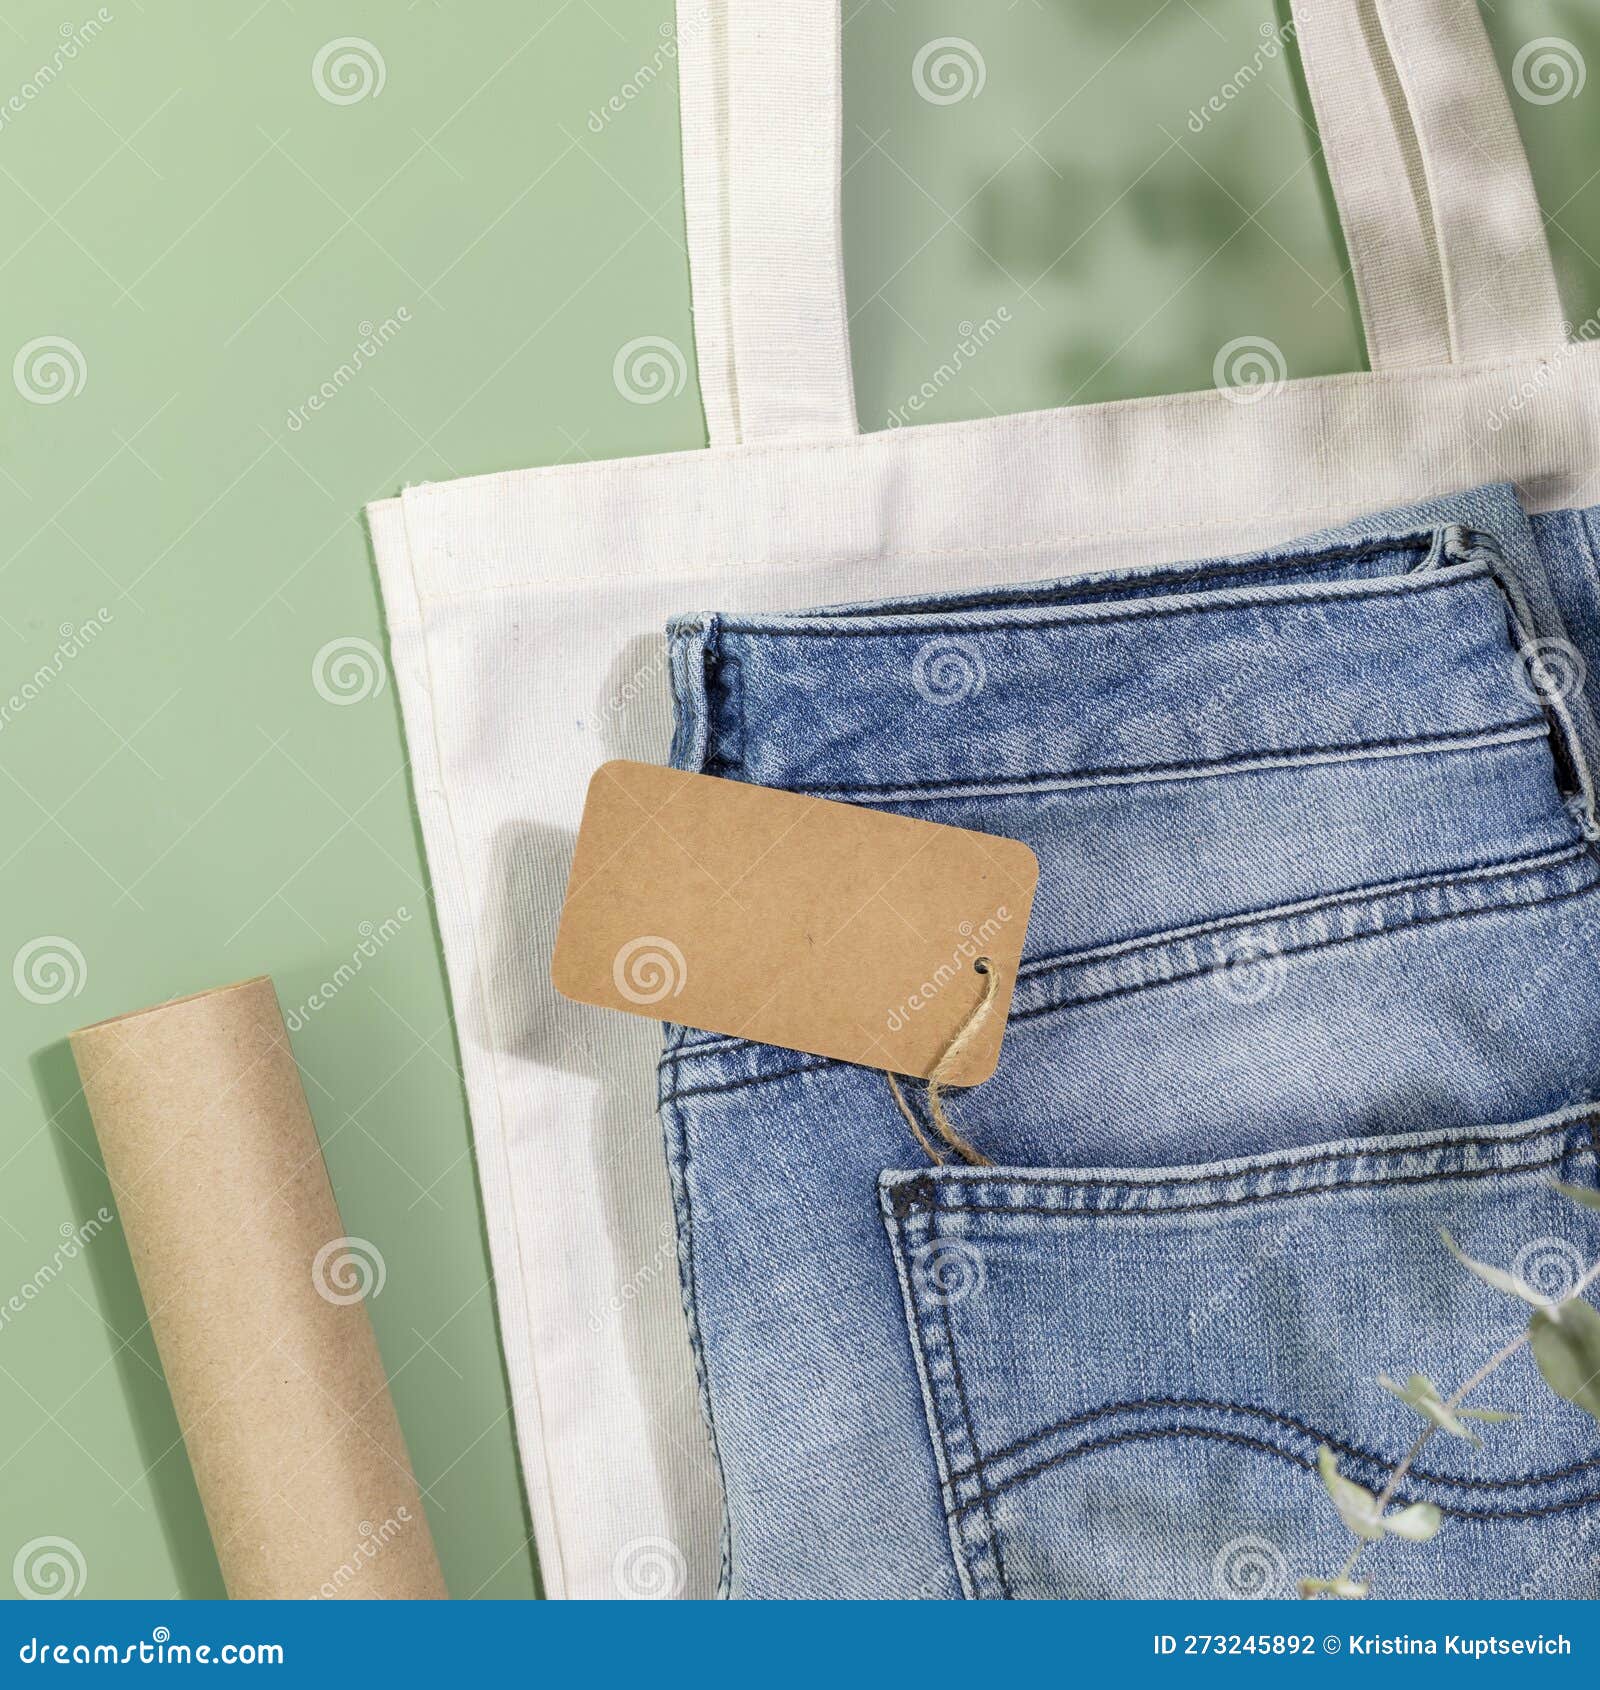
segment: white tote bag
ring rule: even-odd
[[[672,1213],[654,1106],[658,1035],[650,1023],[564,1003],[549,986],[548,961],[581,801],[591,771],[608,757],[664,758],[671,726],[661,627],[669,614],[700,608],[758,611],[1230,553],[1490,481],[1514,481],[1531,511],[1600,504],[1600,350],[1564,330],[1544,229],[1513,117],[1475,6],[1456,0],[1295,0],[1295,21],[1363,311],[1372,372],[1289,383],[1248,405],[1215,391],[862,435],[855,419],[840,244],[840,24],[838,0],[679,0],[684,159],[698,360],[711,449],[615,462],[579,463],[410,488],[369,513],[465,1067],[522,1462],[545,1584],[550,1596],[707,1595],[716,1589],[722,1504],[680,1305]]]

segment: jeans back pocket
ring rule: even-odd
[[[958,1571],[970,1597],[1293,1596],[1297,1579],[1337,1573],[1354,1544],[1316,1477],[1320,1447],[1332,1449],[1345,1475],[1378,1492],[1425,1424],[1378,1381],[1424,1373],[1448,1395],[1517,1334],[1529,1311],[1452,1261],[1439,1234],[1446,1227],[1470,1256],[1514,1269],[1536,1290],[1559,1301],[1600,1253],[1600,1217],[1551,1189],[1556,1178],[1594,1187],[1598,1133],[1593,1110],[1515,1126],[1362,1140],[1182,1169],[1114,1173],[954,1167],[883,1175],[879,1191],[901,1283]],[[1436,1503],[1445,1524],[1425,1545],[1390,1539],[1367,1547],[1357,1568],[1381,1597],[1592,1597],[1600,1592],[1600,1426],[1543,1384],[1526,1343],[1468,1401],[1519,1416],[1482,1429],[1481,1447],[1441,1433],[1428,1439],[1395,1499]]]

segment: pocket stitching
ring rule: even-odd
[[[1196,1437],[1235,1444],[1288,1461],[1310,1473],[1317,1470],[1316,1462],[1262,1439],[1215,1429],[1183,1426],[1127,1432],[1092,1441],[1067,1452],[1063,1452],[992,1487],[984,1486],[973,1500],[956,1506],[957,1519],[982,1503],[986,1507],[996,1497],[1072,1459],[1129,1443],[1147,1442],[1166,1437]],[[1461,1508],[1435,1502],[1441,1513],[1453,1518],[1502,1521],[1534,1518],[1591,1507],[1600,1500],[1600,1491],[1582,1497],[1561,1502],[1505,1511]],[[1397,1494],[1395,1500],[1402,1503],[1415,1499],[1414,1495]]]
[[[998,1568],[1003,1550],[993,1503],[998,1496],[1074,1458],[1129,1443],[1177,1436],[1231,1443],[1315,1472],[1315,1460],[1291,1447],[1222,1428],[1191,1425],[1139,1428],[1082,1441],[996,1483],[989,1479],[994,1466],[1063,1428],[1061,1422],[988,1456],[980,1453],[964,1377],[961,1381],[962,1434],[973,1458],[959,1469],[945,1461],[943,1492],[953,1540],[968,1579],[983,1576],[973,1558],[986,1549]],[[967,1188],[1012,1184],[1004,1172],[944,1171],[941,1176],[884,1174],[880,1179],[880,1199],[898,1265],[915,1344],[943,1343],[952,1381],[960,1375],[961,1361],[949,1302],[938,1301],[940,1322],[914,1286],[906,1259],[914,1236],[937,1239],[940,1212],[971,1216],[1028,1211],[1020,1206],[968,1205],[960,1200]],[[1319,1194],[1349,1184],[1370,1187],[1533,1172],[1565,1162],[1570,1156],[1600,1156],[1600,1115],[1576,1113],[1513,1133],[1449,1135],[1387,1152],[1395,1160],[1439,1150],[1526,1145],[1544,1139],[1561,1141],[1558,1155],[1536,1161],[1480,1168],[1434,1167],[1423,1173],[1329,1183],[1275,1195]],[[1429,1471],[1418,1475],[1423,1485],[1436,1491],[1515,1491],[1582,1478],[1600,1464],[1596,1455],[1544,1474],[1519,1474],[1506,1479],[1456,1480]],[[1439,1503],[1442,1513],[1466,1520],[1517,1521],[1586,1509],[1600,1502],[1600,1489],[1590,1487],[1584,1495],[1511,1508]],[[1211,1405],[1194,1399],[1195,1409],[1257,1416],[1309,1440],[1326,1441],[1355,1459],[1381,1465],[1381,1458],[1342,1439],[1329,1439],[1290,1417],[1231,1403]],[[1150,1403],[1112,1404],[1068,1419],[1066,1429],[1148,1406],[1183,1408],[1186,1399],[1152,1399]],[[1327,1164],[1384,1154],[1376,1143],[1356,1143],[1294,1160],[1294,1164]],[[932,1394],[926,1402],[929,1434],[943,1440],[945,1420]],[[1167,1210],[1134,1210],[1133,1214],[1180,1213],[1207,1205],[1189,1205]],[[1231,1176],[1208,1172],[1187,1179],[1226,1180]],[[1071,1215],[1077,1212],[1042,1208],[1044,1215]],[[1080,1184],[1057,1177],[1032,1183]],[[1126,1180],[1106,1180],[1102,1184],[1127,1186]],[[1269,1162],[1264,1172],[1284,1165]]]
[[[1590,1115],[1580,1111],[1565,1118],[1509,1134],[1451,1135],[1387,1149],[1382,1139],[1347,1140],[1342,1147],[1315,1151],[1307,1155],[1241,1159],[1255,1165],[1236,1174],[1216,1171],[1216,1166],[1191,1173],[1174,1173],[1158,1179],[1140,1181],[1130,1173],[1114,1177],[1076,1176],[1069,1170],[1045,1175],[1025,1169],[990,1172],[952,1168],[944,1170],[944,1191],[991,1186],[1032,1185],[1153,1192],[1176,1186],[1223,1182],[1355,1159],[1401,1160],[1456,1149],[1495,1149],[1526,1144],[1541,1138],[1563,1138],[1588,1130],[1590,1142],[1571,1145],[1562,1154],[1600,1156],[1600,1111]],[[919,1202],[931,1207],[942,1190],[930,1171],[918,1170],[906,1183],[927,1188],[919,1194]],[[968,1216],[993,1212],[989,1204],[972,1205],[954,1202],[943,1206]],[[1482,1171],[1514,1174],[1528,1168],[1542,1168],[1549,1163],[1498,1164]],[[1457,1169],[1434,1169],[1427,1178],[1453,1178]],[[892,1174],[886,1180],[886,1193],[892,1194],[901,1182]],[[1386,1184],[1382,1179],[1362,1183]]]
[[[1012,1443],[952,1474],[952,1482],[981,1476],[984,1469],[1021,1453],[1032,1444],[1111,1415],[1154,1409],[1203,1409],[1265,1420],[1326,1443],[1337,1452],[1382,1466],[1393,1466],[1392,1460],[1347,1440],[1343,1440],[1288,1415],[1254,1405],[1195,1398],[1154,1398],[1109,1404],[1065,1418]],[[1502,1490],[1554,1483],[1600,1467],[1600,1454],[1545,1472],[1498,1479],[1467,1476],[1454,1477],[1415,1466],[1410,1471],[1420,1483],[1446,1488]],[[1086,1453],[1081,1448],[1072,1454]]]
[[[1555,1156],[1509,1168],[1500,1166],[1392,1175],[1381,1180],[1355,1178],[1281,1190],[1253,1193],[1214,1201],[1143,1208],[1067,1208],[1032,1205],[986,1204],[960,1211],[970,1215],[1006,1214],[1075,1219],[1113,1217],[1147,1219],[1208,1212],[1297,1197],[1316,1196],[1352,1189],[1369,1189],[1525,1173],[1563,1165],[1572,1153],[1565,1148]]]
[[[945,1332],[945,1346],[960,1404],[967,1444],[976,1453],[979,1449],[963,1372],[955,1339],[949,1305],[947,1301],[942,1309]],[[1012,1599],[998,1530],[986,1488],[981,1499],[987,1526],[987,1537],[1003,1599]],[[957,1506],[951,1520],[958,1524],[964,1510]],[[950,1480],[951,1502],[955,1501],[956,1479]],[[920,1328],[921,1318],[919,1309],[916,1318]]]

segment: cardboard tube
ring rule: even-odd
[[[71,1044],[229,1594],[234,1598],[440,1598],[447,1594],[365,1305],[384,1272],[374,1246],[345,1236],[271,980],[261,977],[90,1026],[71,1035]]]

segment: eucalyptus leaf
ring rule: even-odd
[[[1360,1485],[1343,1476],[1338,1470],[1336,1458],[1327,1445],[1321,1445],[1318,1452],[1318,1469],[1321,1479],[1343,1522],[1358,1537],[1366,1541],[1376,1541],[1384,1537],[1384,1527],[1379,1515],[1376,1497]]]
[[[1440,1233],[1448,1251],[1462,1265],[1492,1287],[1538,1308],[1547,1306],[1550,1300],[1533,1289],[1515,1274],[1475,1260],[1461,1250],[1447,1229],[1441,1228]]]
[[[1435,1504],[1419,1502],[1390,1512],[1383,1518],[1383,1526],[1391,1534],[1409,1542],[1426,1542],[1436,1535],[1442,1524],[1442,1516]]]
[[[1378,1384],[1408,1405],[1426,1421],[1439,1429],[1479,1446],[1482,1441],[1460,1421],[1456,1412],[1452,1411],[1433,1382],[1425,1375],[1413,1373],[1404,1387],[1387,1375],[1379,1375]]]
[[[1573,1298],[1553,1307],[1541,1308],[1532,1316],[1529,1327],[1529,1339],[1542,1377],[1555,1393],[1600,1421],[1600,1310],[1581,1298]]]
[[[1582,1187],[1558,1181],[1553,1183],[1555,1190],[1572,1201],[1591,1209],[1600,1210],[1600,1190]]]
[[[1368,1582],[1346,1577],[1330,1578],[1302,1578],[1297,1585],[1298,1594],[1303,1598],[1313,1598],[1321,1596],[1349,1599],[1366,1597],[1371,1587]]]

